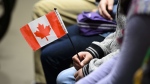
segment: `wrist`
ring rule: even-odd
[[[96,44],[92,43],[88,48],[87,47],[85,51],[89,52],[93,57],[94,58],[100,58],[104,56],[104,53],[100,46],[99,46]]]

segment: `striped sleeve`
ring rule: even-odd
[[[92,53],[93,58],[100,58],[104,56],[104,53],[100,46],[99,46],[94,43],[92,43],[88,48],[87,47],[85,51],[88,51],[91,55]]]

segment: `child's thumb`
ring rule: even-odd
[[[84,65],[83,60],[81,63],[80,63],[83,68]]]

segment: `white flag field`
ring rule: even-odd
[[[64,24],[57,10],[53,11],[29,23],[22,27],[20,30],[23,36],[27,42],[31,47],[34,51],[35,51],[48,44],[60,38],[66,34],[68,33],[65,26],[64,25]]]

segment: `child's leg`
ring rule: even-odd
[[[59,84],[75,84],[75,80],[74,75],[75,74],[77,70],[73,67],[72,67],[70,68],[69,68],[65,70],[62,71],[62,73],[61,71],[57,77],[56,83]]]

